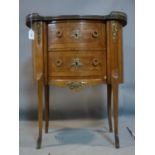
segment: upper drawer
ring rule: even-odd
[[[85,49],[92,50],[105,50],[106,46],[105,41],[106,41],[105,31],[105,25],[103,22],[95,21],[84,21],[78,20],[80,21],[71,21],[59,22],[53,23],[48,25],[48,50],[50,51],[54,49],[73,50],[87,50]]]

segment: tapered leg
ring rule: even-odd
[[[43,118],[43,80],[41,79],[39,80],[38,81],[38,121],[39,133],[37,143],[37,149],[41,148],[42,138],[42,132]]]
[[[118,84],[117,83],[113,83],[112,85],[113,97],[113,103],[114,107],[113,105],[114,109],[114,127],[115,141],[115,147],[118,148],[120,147],[119,144],[118,127]]]
[[[49,121],[49,87],[47,84],[45,87],[45,133],[48,133]]]
[[[112,88],[111,84],[107,84],[107,108],[108,118],[109,128],[109,132],[112,132],[112,108],[111,104],[112,96]]]

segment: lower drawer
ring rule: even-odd
[[[90,51],[92,52],[85,51],[76,52],[78,51],[72,51],[70,52],[49,52],[48,55],[48,76],[59,77],[75,77],[73,76],[80,77],[87,77],[85,76],[92,77],[101,77],[106,76],[106,53],[102,51],[100,52],[96,52]]]

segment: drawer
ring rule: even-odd
[[[68,50],[73,49],[80,49],[87,50],[85,49],[94,50],[102,50],[106,48],[105,39],[105,24],[101,22],[81,21],[67,21],[69,22],[64,21],[66,22],[61,22],[53,23],[48,25],[48,50],[50,51],[54,49]]]
[[[49,52],[48,55],[48,76],[53,76],[57,77],[61,76],[66,77],[75,77],[73,76],[80,77],[84,77],[88,76],[93,78],[94,77],[101,77],[106,76],[106,52],[97,52],[99,51],[93,52],[87,52],[85,51],[75,52],[70,51],[66,52],[60,52],[56,51],[58,52]]]

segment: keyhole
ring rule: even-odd
[[[79,58],[76,58],[72,60],[72,62],[71,66],[75,67],[76,68],[80,67],[81,65],[82,67],[82,64]]]
[[[75,35],[76,39],[78,36],[78,34],[76,32]]]
[[[76,38],[74,39],[79,39],[80,35],[81,37],[80,30],[76,30],[78,29],[74,30],[73,29],[72,37]]]
[[[76,66],[78,66],[78,62],[75,62]]]

